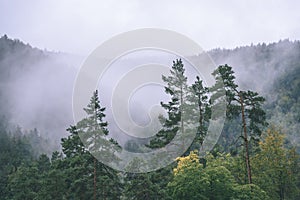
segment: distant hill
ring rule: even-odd
[[[75,78],[78,66],[75,65],[78,60],[75,56],[62,53],[56,53],[38,49],[33,47],[18,40],[13,40],[4,35],[0,40],[0,107],[1,115],[4,115],[10,122],[21,126],[25,130],[37,128],[40,134],[55,143],[59,144],[60,138],[66,135],[65,129],[72,123],[72,106],[71,108],[73,83]]]
[[[264,94],[268,93],[275,83],[278,78],[284,73],[293,69],[299,67],[300,61],[300,41],[294,41],[294,42],[287,40],[282,40],[276,43],[267,44],[263,43],[262,44],[240,47],[231,50],[225,49],[215,49],[208,52],[208,53],[216,64],[216,65],[225,64],[232,66],[237,75],[237,79],[240,83],[242,87],[249,88]]]

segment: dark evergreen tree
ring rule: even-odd
[[[29,165],[33,159],[33,153],[32,155],[33,150],[30,144],[29,144],[20,127],[16,128],[11,126],[4,117],[0,119],[0,197],[3,199],[12,199],[14,194],[11,192],[10,181],[11,181],[10,177],[17,173],[20,167]]]
[[[184,122],[181,116],[183,111],[185,100],[186,102],[187,91],[188,87],[187,82],[187,78],[184,74],[185,71],[183,63],[181,59],[178,60],[173,61],[173,65],[170,71],[171,75],[167,77],[163,75],[162,78],[166,84],[165,88],[165,92],[171,96],[171,100],[167,103],[161,102],[161,106],[166,110],[168,115],[167,118],[161,117],[161,121],[163,125],[163,127],[155,136],[150,142],[149,148],[160,148],[165,146],[170,143],[179,130],[184,135]]]

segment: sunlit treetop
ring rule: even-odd
[[[197,150],[193,151],[191,151],[189,155],[185,157],[177,157],[176,160],[178,162],[177,167],[173,169],[173,172],[175,176],[180,173],[184,172],[185,170],[194,169],[199,169],[203,166],[202,165],[199,161],[199,158]]]

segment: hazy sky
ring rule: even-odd
[[[102,1],[98,0],[43,0],[0,0],[0,34],[19,39],[37,48],[87,55],[104,41],[117,34],[134,29],[151,27],[168,29],[176,31],[190,37],[206,50],[219,47],[230,48],[260,42],[272,42],[287,38],[292,40],[300,39],[300,0],[280,1],[275,0],[253,1],[230,0],[222,1],[202,1],[198,0],[190,1],[136,0],[119,1],[113,0]]]

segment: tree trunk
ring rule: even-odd
[[[181,84],[180,91],[180,111],[181,113],[180,117],[181,129],[181,133],[183,138],[182,139],[183,144],[183,148],[185,148],[184,131],[184,126],[183,117],[184,113],[183,104],[183,87]]]
[[[248,179],[248,183],[250,184],[252,183],[252,179],[251,168],[249,154],[249,149],[247,135],[247,130],[245,116],[244,105],[243,98],[241,94],[242,93],[239,93],[240,103],[241,104],[242,118],[243,127],[244,137],[245,154],[246,164]]]
[[[94,159],[94,195],[93,193],[94,197],[94,200],[96,200],[96,196],[97,192],[96,189],[97,191],[96,184],[96,168],[97,162],[95,157]]]

